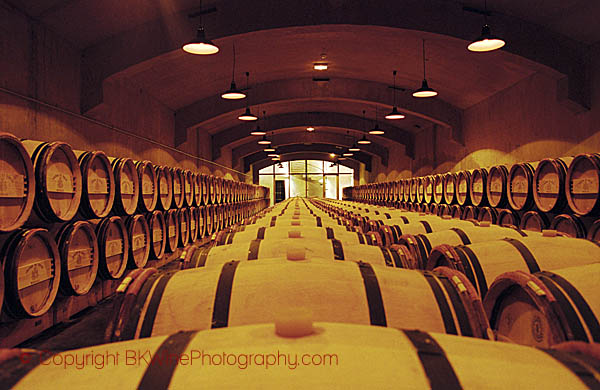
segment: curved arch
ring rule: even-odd
[[[251,95],[252,105],[267,108],[270,113],[273,109],[273,104],[279,104],[288,105],[292,102],[297,102],[318,100],[322,101],[357,102],[375,104],[381,106],[383,112],[391,111],[391,92],[386,84],[354,79],[332,79],[324,85],[317,86],[313,80],[304,78],[280,80],[252,86]],[[240,101],[224,105],[220,96],[212,96],[176,111],[175,143],[178,145],[186,141],[188,129],[196,126],[203,125],[214,128],[228,117],[235,119],[239,111],[243,111],[246,102]],[[401,111],[411,116],[446,127],[451,127],[454,140],[462,143],[462,111],[440,99],[425,100],[413,98],[409,91],[396,91],[396,102]]]
[[[288,129],[303,127],[309,124],[319,129],[324,127],[328,130],[336,131],[342,135],[349,130],[354,137],[361,137],[365,134],[364,130],[365,124],[364,120],[359,116],[327,112],[315,112],[308,115],[305,113],[293,113],[274,116],[269,118],[269,127],[276,133],[284,132]],[[241,124],[212,135],[212,145],[213,159],[218,158],[221,154],[221,148],[227,145],[235,144],[242,140],[247,140],[251,138],[249,129],[247,124]],[[379,127],[385,131],[385,134],[380,136],[370,136],[377,140],[385,140],[405,145],[405,152],[409,157],[414,158],[414,149],[415,135],[399,127],[389,124],[390,120],[379,124]],[[320,132],[320,131],[314,134],[315,139]],[[306,122],[310,119],[310,123]]]
[[[297,129],[283,133],[278,133],[277,137],[273,136],[271,139],[274,145],[278,148],[295,144],[309,145],[316,141],[320,144],[325,144],[344,147],[348,147],[353,143],[353,139],[338,133],[319,131],[318,136],[314,137],[312,133],[305,132],[305,129]],[[241,145],[232,149],[232,166],[237,166],[239,160],[244,157],[262,151],[265,147],[257,143],[255,138],[254,140]],[[387,148],[375,142],[368,145],[359,145],[361,150],[370,155],[379,157],[383,165],[387,167],[389,156],[389,152]]]
[[[479,33],[482,24],[481,15],[463,12],[462,3],[443,0],[410,0],[399,2],[383,1],[375,3],[341,2],[336,0],[315,2],[285,2],[229,0],[224,8],[220,6],[216,16],[205,17],[204,24],[210,38],[218,43],[222,38],[259,31],[286,28],[302,29],[308,26],[350,26],[354,27],[367,25],[425,32],[460,40],[463,47]],[[179,49],[181,44],[193,37],[196,27],[195,22],[186,16],[192,10],[185,10],[135,27],[123,33],[115,35],[84,50],[82,72],[82,111],[86,112],[102,102],[102,83],[109,77],[130,67]],[[492,21],[495,31],[503,36],[510,43],[503,51],[543,65],[547,71],[569,77],[564,97],[585,108],[590,106],[589,63],[586,59],[587,47],[583,44],[566,38],[547,29],[521,19],[494,13]]]
[[[310,153],[312,152],[329,154],[334,153],[339,154],[341,148],[328,144],[313,144],[309,145],[295,144],[282,146],[280,150],[280,155],[283,156],[295,153]],[[242,159],[244,172],[249,172],[251,165],[266,158],[266,152],[260,151],[246,156]],[[354,160],[364,164],[367,171],[371,171],[372,160],[371,156],[363,152],[357,152],[351,157],[347,159]],[[331,161],[331,157],[327,160]]]

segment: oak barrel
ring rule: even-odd
[[[137,214],[127,218],[125,222],[127,230],[130,246],[130,250],[128,266],[133,269],[138,268],[144,268],[149,260],[151,242],[150,233],[150,229],[144,214]]]
[[[165,211],[170,209],[173,199],[173,181],[169,167],[160,166],[156,166],[155,170],[157,175],[157,179],[159,194],[159,201],[157,204],[160,209]]]
[[[57,245],[46,229],[36,228],[34,229],[21,229],[8,236],[2,247],[2,259],[5,283],[4,302],[3,308],[8,315],[14,318],[23,318],[38,317],[46,313],[51,307],[58,293],[61,276],[61,263]]]
[[[600,208],[600,155],[596,154],[581,154],[574,158],[568,168],[566,180],[566,196],[569,207],[575,213],[581,215],[589,215],[597,212]]]
[[[538,162],[532,162],[530,163],[523,163],[513,164],[509,172],[508,181],[508,189],[507,196],[509,204],[513,210],[524,211],[531,209],[534,203],[533,198],[533,178]]]
[[[28,140],[22,140],[23,145],[31,157],[33,163],[36,195],[34,205],[35,212],[39,218],[46,222],[67,222],[75,216],[78,210],[82,194],[82,179],[80,166],[69,144],[62,142],[54,142],[50,143]]]
[[[179,236],[180,235],[179,228],[178,209],[172,209],[165,212],[165,221],[167,236],[166,249],[167,253],[171,253],[175,252],[178,246]]]
[[[443,177],[443,186],[444,200],[446,204],[451,204],[456,203],[457,197],[456,198],[457,180],[457,173],[446,173]]]
[[[80,206],[80,210],[83,216],[90,219],[106,217],[111,212],[115,199],[115,179],[110,161],[104,152],[98,151],[91,152],[79,151],[74,151],[81,168],[82,178],[82,194]]]
[[[573,159],[572,157],[564,157],[556,159],[545,159],[540,161],[535,171],[534,176],[533,195],[535,204],[540,211],[545,212],[560,212],[566,207],[566,178],[568,168]]]
[[[201,206],[202,204],[202,183],[201,174],[197,173],[192,173],[192,180],[194,196],[194,205],[197,206]]]
[[[485,206],[488,204],[487,193],[488,173],[487,169],[483,168],[478,168],[472,171],[471,178],[469,185],[469,196],[471,200],[472,205],[478,207]]]
[[[588,231],[587,238],[589,240],[596,242],[600,242],[600,220],[597,220],[593,222]]]
[[[62,268],[61,273],[60,289],[63,294],[68,295],[83,295],[89,292],[95,281],[98,273],[100,257],[97,239],[93,225],[86,221],[79,221],[65,225],[60,231],[55,238],[58,245]]]
[[[486,221],[491,223],[492,224],[496,224],[498,219],[498,213],[497,209],[489,207],[485,206],[487,207],[483,207],[479,208],[479,210],[477,218],[478,221]]]
[[[490,167],[488,174],[487,184],[485,190],[490,207],[504,207],[508,204],[507,195],[507,185],[509,172],[507,167],[503,165]]]
[[[188,208],[183,208],[178,211],[177,215],[177,219],[179,226],[179,247],[185,247],[189,242],[190,236],[190,232],[191,216]]]
[[[444,196],[444,175],[442,174],[437,174],[433,176],[433,184],[432,182],[433,190],[433,202],[440,204],[445,203]]]
[[[34,205],[36,189],[36,183],[32,161],[27,151],[20,140],[11,134],[0,132],[0,232],[8,232],[19,228],[26,222],[30,215]]]
[[[156,210],[155,211],[146,215],[150,236],[151,243],[150,248],[150,258],[154,260],[159,260],[164,256],[166,245],[166,236],[167,238],[166,229],[166,224],[163,211]]]
[[[539,347],[545,347],[567,341],[600,342],[600,325],[598,320],[600,313],[600,300],[598,294],[597,281],[600,277],[600,263],[574,267],[564,268],[550,272],[544,271],[533,274],[521,272],[510,272],[499,275],[491,286],[484,302],[487,314],[493,327],[501,337],[517,343]]]
[[[200,239],[206,236],[207,235],[206,230],[206,212],[207,214],[206,206],[202,206],[198,207],[198,238]]]
[[[507,209],[503,209],[498,212],[497,223],[499,226],[520,227],[520,220],[519,215],[511,210]],[[528,230],[527,228],[523,230]]]
[[[545,214],[537,212],[532,210],[533,211],[529,211],[522,215],[521,220],[519,227],[520,229],[525,230],[536,231],[540,232],[545,229],[549,228],[549,223],[548,219]]]
[[[184,206],[185,200],[185,186],[184,171],[180,168],[171,168],[170,171],[172,179],[173,196],[172,205],[173,208],[180,208]]]
[[[569,237],[578,238],[585,238],[587,234],[586,233],[585,225],[578,216],[574,215],[565,214],[561,214],[554,217],[554,218],[550,224],[550,229],[555,230]]]
[[[201,177],[201,183],[202,199],[203,205],[208,205],[210,202],[210,197],[211,199],[210,192],[210,176],[202,174]]]
[[[114,205],[114,211],[120,215],[132,215],[136,211],[138,203],[140,189],[138,172],[132,159],[128,158],[109,158],[113,167],[116,186],[116,193]]]
[[[187,170],[183,170],[184,184],[184,206],[191,207],[194,203],[194,197],[193,174],[191,170],[185,169]]]
[[[464,206],[469,205],[471,201],[470,196],[470,185],[472,177],[470,171],[461,171],[457,173],[456,184],[456,190],[455,188],[456,195],[456,200],[459,205]]]
[[[498,275],[506,272],[519,270],[532,273],[542,270],[554,270],[574,266],[600,262],[600,247],[588,240],[557,236],[548,236],[544,235],[530,235],[526,237],[504,239],[457,246],[441,245],[432,250],[427,263],[427,269],[431,269],[441,266],[448,266],[459,270],[467,275],[482,297],[487,293],[488,287]],[[545,231],[551,233],[556,231]]]
[[[372,266],[366,263],[343,262],[339,264],[292,261],[275,259],[262,262],[249,262],[229,261],[221,266],[202,269],[189,269],[168,274],[156,274],[146,280],[136,295],[139,308],[125,312],[118,320],[123,326],[113,336],[113,341],[162,335],[181,330],[218,328],[276,321],[276,313],[291,307],[303,307],[311,311],[315,320],[382,326],[414,328],[475,337],[487,337],[488,326],[480,302],[468,280],[458,272],[436,273]],[[157,303],[147,310],[141,310],[151,299]]]
[[[198,222],[199,216],[198,218],[199,211],[197,207],[190,207],[189,209],[190,217],[189,236],[190,234],[189,242],[192,243],[196,242],[198,238]]]
[[[149,161],[139,161],[135,163],[138,174],[138,177],[140,189],[140,194],[138,200],[138,211],[142,213],[152,212],[156,209],[159,195],[158,178],[153,164]]]
[[[129,256],[129,249],[130,245],[127,230],[122,218],[117,216],[102,219],[96,226],[96,232],[100,261],[98,272],[103,279],[119,279],[124,273],[127,267]]]

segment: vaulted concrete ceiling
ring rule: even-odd
[[[204,2],[203,10],[217,9],[202,18],[208,35],[221,47],[221,53],[211,56],[192,56],[179,49],[193,36],[199,20],[187,16],[200,8],[198,0],[22,0],[12,5],[51,28],[82,51],[82,112],[89,112],[103,103],[103,85],[106,81],[124,79],[148,93],[173,111],[176,117],[175,145],[184,142],[189,131],[208,131],[215,138],[240,130],[236,118],[246,102],[223,101],[218,97],[231,81],[232,45],[236,45],[238,62],[235,77],[239,87],[245,86],[244,71],[251,72],[250,104],[255,112],[267,111],[269,116],[300,115],[311,112],[326,112],[360,117],[363,109],[367,109],[367,118],[373,120],[376,106],[385,114],[393,105],[391,89],[392,70],[398,69],[397,85],[407,90],[398,92],[397,105],[408,117],[396,125],[408,155],[414,148],[410,141],[416,132],[434,126],[448,126],[455,140],[462,143],[461,120],[463,110],[505,89],[536,72],[543,72],[561,83],[559,100],[576,110],[589,108],[588,45],[600,41],[597,18],[600,13],[600,2],[579,0],[548,0],[540,1],[502,0],[489,1],[492,30],[509,41],[504,50],[477,55],[466,50],[466,44],[480,32],[483,16],[463,10],[464,5],[482,9],[482,1],[423,0],[352,2],[340,0],[311,1],[223,0]],[[440,93],[439,98],[423,101],[410,98],[410,90],[417,88],[422,80],[421,39],[427,42],[427,79]],[[326,53],[330,69],[326,72],[329,82],[313,82],[312,63],[320,59],[321,53]],[[323,123],[339,132],[347,128],[343,121]],[[243,142],[243,136],[229,140]]]

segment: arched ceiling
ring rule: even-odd
[[[103,103],[103,84],[115,80],[124,80],[147,93],[173,111],[175,118],[174,145],[185,142],[188,131],[204,131],[212,135],[214,156],[219,156],[221,147],[240,148],[247,140],[243,126],[236,118],[245,105],[245,101],[223,101],[219,96],[231,82],[232,44],[236,44],[237,62],[235,77],[239,87],[245,87],[244,71],[251,72],[250,104],[255,114],[265,110],[272,121],[267,123],[268,131],[309,125],[301,120],[313,113],[324,113],[322,125],[342,135],[347,129],[364,130],[361,112],[367,110],[366,118],[373,121],[376,107],[383,114],[392,108],[391,71],[397,68],[397,106],[408,115],[404,121],[380,123],[390,128],[385,138],[404,144],[407,155],[414,157],[414,137],[419,131],[437,126],[451,127],[454,140],[462,142],[462,111],[538,72],[542,72],[560,82],[558,100],[577,111],[590,106],[587,46],[600,40],[597,18],[600,13],[600,2],[579,0],[547,0],[543,1],[489,0],[490,22],[495,33],[504,37],[508,43],[502,50],[486,54],[468,52],[465,44],[480,33],[483,16],[464,10],[464,5],[482,9],[482,1],[423,0],[352,2],[340,0],[308,1],[227,0],[205,1],[203,9],[214,10],[202,18],[208,36],[221,47],[220,54],[209,56],[192,56],[180,50],[181,44],[191,39],[199,21],[187,15],[198,10],[198,0],[34,0],[23,0],[14,6],[47,26],[82,50],[82,113],[92,112]],[[419,86],[422,79],[421,41],[427,41],[427,80],[441,94],[435,99],[419,100],[411,97],[410,92]],[[325,52],[331,69],[318,75],[311,67]],[[289,146],[293,153],[316,153],[313,146],[300,143]],[[330,81],[317,83],[312,77],[325,75]],[[243,158],[244,162],[261,160],[250,155]]]

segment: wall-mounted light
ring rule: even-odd
[[[230,86],[231,87],[220,96],[224,99],[231,100],[237,100],[245,98],[246,94],[237,88],[234,78],[235,72],[235,64],[236,60],[235,45],[233,45],[233,55],[232,80]]]
[[[423,40],[422,48],[423,58],[423,74],[424,76],[421,87],[413,92],[413,97],[422,98],[434,97],[438,95],[437,91],[429,87],[426,78],[426,68],[425,64],[426,60],[425,53],[425,40]]]

